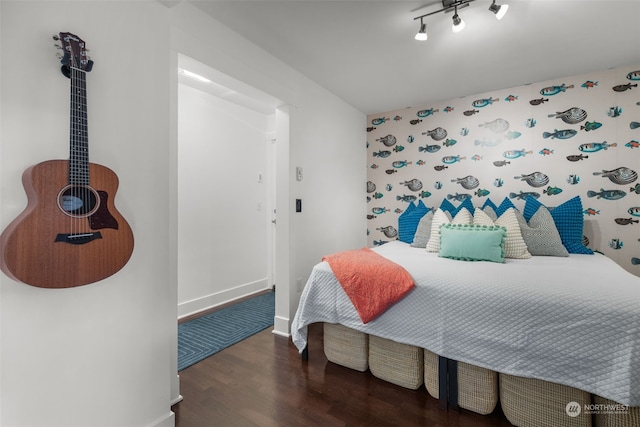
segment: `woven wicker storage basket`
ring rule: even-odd
[[[352,329],[339,324],[324,323],[324,352],[328,360],[339,365],[363,372],[368,369],[368,363],[369,339],[367,334]]]
[[[607,411],[607,408],[595,408],[595,427],[636,427],[640,426],[640,407],[628,407],[628,410],[623,411],[617,410],[611,411]],[[597,405],[616,405],[617,402],[594,395],[594,403]]]
[[[592,416],[582,411],[583,405],[591,403],[591,395],[584,391],[571,387],[536,379],[513,376],[500,373],[499,378],[500,400],[503,411],[508,421],[518,427],[590,427],[592,423]],[[578,416],[568,416],[567,405],[574,401],[581,408]]]
[[[373,375],[388,382],[410,389],[417,389],[423,384],[424,378],[424,371],[423,352],[422,348],[417,347],[370,335],[369,340],[369,368]]]
[[[458,405],[462,408],[484,415],[492,413],[496,406],[499,398],[498,385],[498,376],[497,372],[458,361]],[[438,355],[426,349],[424,351],[424,378],[425,386],[429,394],[436,399],[439,398],[439,372]]]

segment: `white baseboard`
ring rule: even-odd
[[[290,336],[290,328],[289,319],[277,316],[274,316],[274,328],[272,332],[277,335],[288,337]]]
[[[175,427],[175,413],[171,411],[169,411],[169,413],[150,424],[149,427]]]
[[[228,289],[178,304],[178,319],[206,310],[216,307],[253,294],[259,292],[270,289],[267,277],[260,280],[244,284]]]

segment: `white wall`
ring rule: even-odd
[[[120,177],[120,186],[114,203],[133,228],[136,246],[131,260],[120,272],[102,282],[76,288],[51,290],[27,286],[0,275],[1,364],[0,369],[0,424],[4,426],[123,426],[174,425],[170,410],[171,376],[175,377],[175,359],[171,365],[176,344],[176,296],[172,273],[175,263],[169,256],[169,104],[170,68],[168,8],[157,2],[121,1],[117,2],[1,1],[1,78],[0,189],[0,228],[4,228],[25,206],[26,198],[20,182],[23,169],[46,159],[68,158],[69,82],[60,73],[51,35],[66,30],[81,36],[86,42],[96,66],[87,76],[91,161],[111,167]]]
[[[366,245],[366,201],[362,194],[366,179],[365,156],[365,116],[315,83],[214,20],[200,15],[190,4],[182,3],[172,8],[172,48],[270,95],[285,102],[276,115],[276,123],[278,175],[276,179],[278,188],[277,202],[278,220],[276,243],[277,249],[276,284],[277,288],[275,333],[287,334],[300,297],[296,284],[299,277],[305,283],[312,267],[328,252]],[[303,166],[305,178],[300,182],[295,180],[295,166]],[[295,198],[303,199],[303,213],[294,213]]]
[[[268,288],[268,239],[269,215],[267,209],[267,177],[269,169],[267,163],[267,133],[273,130],[272,117],[249,109],[185,84],[179,84],[178,98],[178,316],[184,316]]]

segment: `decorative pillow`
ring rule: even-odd
[[[426,252],[438,252],[440,247],[440,237],[439,230],[442,225],[451,223],[456,224],[471,224],[473,219],[470,213],[467,209],[463,209],[451,220],[451,214],[440,209],[438,209],[434,215],[432,222],[430,237],[426,247]]]
[[[409,207],[398,217],[398,239],[406,243],[413,243],[414,236],[420,220],[429,210],[420,199],[417,206],[412,203],[409,203]]]
[[[498,216],[495,211],[491,206],[487,206],[483,208],[482,207],[482,212],[483,212],[493,221],[497,220],[498,218]]]
[[[412,247],[425,248],[429,240],[431,233],[432,222],[434,215],[433,211],[431,209],[427,214],[423,216],[419,223],[412,243],[411,244]]]
[[[439,253],[440,257],[469,261],[487,261],[504,263],[505,258],[504,243],[507,235],[507,231],[504,227],[494,226],[484,226],[452,224],[446,224],[441,227],[440,232],[441,243]]]
[[[494,222],[485,212],[480,209],[476,209],[474,215],[474,225],[480,225],[491,226],[495,225],[504,227],[507,231],[504,247],[506,258],[523,259],[531,258],[531,256],[521,232],[521,228],[516,216],[516,208],[509,208]]]
[[[448,200],[444,198],[440,206],[443,211],[448,212],[454,217],[465,207],[469,212],[474,212],[474,207],[470,197],[463,200],[457,208]]]
[[[509,198],[505,197],[499,206],[494,209],[499,218],[502,214],[506,212],[509,208],[517,209],[516,207]]]
[[[481,208],[486,213],[485,209],[487,208],[491,208],[494,212],[497,211],[498,208],[493,201],[489,198],[487,198]]]
[[[550,210],[550,212],[561,238],[562,243],[569,253],[582,254],[593,254],[592,250],[582,244],[584,223],[583,210],[580,195],[575,197]],[[544,205],[534,198],[529,196],[526,200],[523,214],[525,219],[529,221],[539,208]]]
[[[516,210],[516,217],[519,223],[523,238],[527,246],[530,253],[535,256],[551,256],[566,257],[569,255],[563,244],[560,236],[554,222],[553,218],[546,207],[540,206],[528,223],[520,212]]]

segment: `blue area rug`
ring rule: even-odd
[[[244,339],[273,325],[275,313],[275,292],[270,292],[227,307],[195,319],[178,325],[178,372]]]

